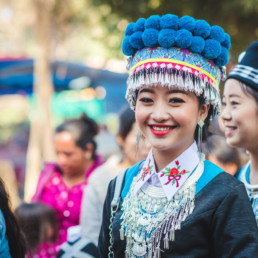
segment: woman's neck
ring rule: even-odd
[[[84,182],[85,180],[85,175],[90,167],[94,161],[92,159],[91,161],[87,161],[87,162],[82,170],[77,172],[78,173],[68,174],[63,174],[62,178],[67,186],[69,188],[73,187],[73,186]]]
[[[250,169],[250,184],[258,184],[258,152],[256,151],[257,152],[253,152],[251,153],[250,151],[250,158],[251,162]]]

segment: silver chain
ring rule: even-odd
[[[111,207],[111,214],[109,228],[109,242],[110,244],[108,250],[109,250],[108,257],[110,258],[114,258],[113,245],[112,230],[112,224],[114,219],[114,215],[115,215],[118,209],[119,205],[120,202],[118,200],[118,204],[114,207]]]

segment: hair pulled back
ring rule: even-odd
[[[88,117],[86,113],[83,113],[79,119],[71,119],[64,122],[63,124],[59,125],[56,129],[56,133],[67,132],[69,132],[73,137],[77,146],[84,150],[86,150],[88,142],[89,144],[90,142],[93,146],[93,153],[92,158],[95,159],[96,157],[96,153],[95,153],[97,145],[94,139],[98,132],[98,126],[96,122],[92,119]]]

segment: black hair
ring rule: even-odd
[[[77,146],[86,151],[86,147],[89,142],[93,145],[93,151],[92,158],[94,159],[96,158],[96,154],[95,152],[97,147],[96,143],[94,139],[94,136],[96,136],[98,132],[98,126],[96,122],[85,114],[84,112],[79,119],[71,119],[66,121],[62,124],[57,127],[55,132],[57,133],[66,132],[70,132],[73,137]]]
[[[211,104],[210,107],[208,111],[208,114],[204,122],[204,124],[202,134],[202,140],[203,142],[206,141],[206,140],[210,134],[209,129],[211,117],[214,113],[214,108]],[[197,96],[199,103],[199,107],[204,104],[205,104],[205,99],[203,95]],[[198,125],[197,125],[195,130],[194,137],[195,140],[198,141]]]
[[[224,136],[215,135],[211,135],[203,145],[203,149],[205,154],[208,155],[214,155],[217,159],[218,160],[224,164],[231,162],[235,163],[237,166],[237,170],[241,169],[241,164],[240,153],[239,149],[232,147],[229,146],[226,142],[226,140]]]
[[[4,216],[6,227],[6,234],[8,241],[10,253],[12,258],[17,258],[24,257],[26,253],[26,247],[25,240],[23,236],[17,221],[14,215],[11,210],[9,203],[9,197],[5,189],[4,184],[1,178],[0,179],[0,207],[2,212]]]
[[[15,214],[22,230],[25,236],[27,248],[29,252],[33,252],[38,246],[41,242],[50,241],[47,238],[47,230],[50,225],[54,233],[52,241],[54,241],[56,237],[57,233],[57,219],[55,210],[49,206],[42,203],[36,203],[24,203],[17,207],[15,211]]]
[[[129,105],[125,105],[121,110],[119,114],[119,124],[118,135],[120,135],[124,141],[125,139],[130,131],[131,131],[132,127],[135,122],[135,114],[133,110],[132,111]]]
[[[258,91],[255,90],[249,86],[249,85],[242,82],[238,80],[239,83],[241,88],[246,95],[253,97],[257,104],[258,106]]]

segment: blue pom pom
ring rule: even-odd
[[[231,47],[231,40],[229,34],[225,33],[225,40],[221,43],[222,45],[223,46],[227,48],[229,50]]]
[[[165,15],[160,18],[160,29],[170,29],[177,30],[177,24],[178,16],[170,14],[167,14]]]
[[[144,28],[145,24],[145,21],[147,21],[143,18],[139,18],[135,24],[134,29],[134,31],[144,31],[145,27]]]
[[[188,16],[184,16],[177,20],[178,28],[181,29],[185,29],[191,32],[194,30],[195,26],[195,19],[192,17]]]
[[[209,59],[214,59],[218,57],[221,53],[221,46],[219,42],[213,39],[207,39],[205,42],[205,47],[202,53],[205,58],[211,60]]]
[[[130,36],[125,36],[125,37],[122,43],[122,51],[124,55],[128,56],[132,56],[136,51],[136,49],[131,46],[130,41]]]
[[[194,53],[201,53],[204,49],[205,45],[205,41],[202,37],[198,36],[193,36],[193,38],[192,43],[190,47],[190,51]]]
[[[224,47],[221,47],[221,54],[219,55],[215,61],[215,64],[219,66],[223,66],[226,65],[229,59],[228,49]]]
[[[210,38],[213,39],[214,39],[221,43],[225,40],[225,35],[224,31],[220,26],[216,25],[215,25],[211,27]]]
[[[149,28],[159,30],[160,28],[160,16],[158,15],[155,15],[151,16],[146,20],[145,25],[145,29],[151,29]]]
[[[142,33],[144,32],[138,31],[134,32],[130,37],[130,40],[129,41],[132,47],[137,49],[141,49],[144,48],[144,44],[142,40]]]
[[[142,37],[143,42],[146,47],[156,47],[158,44],[158,39],[159,31],[155,29],[150,29],[152,28],[148,29],[147,29],[143,32]]]
[[[195,24],[195,28],[193,32],[194,35],[196,36],[200,36],[204,38],[204,39],[208,37],[210,34],[211,28],[209,24],[204,20],[197,20]]]
[[[125,36],[129,36],[133,34],[134,32],[134,24],[136,23],[132,22],[128,24],[125,30]]]
[[[158,39],[159,45],[165,48],[169,48],[175,45],[175,39],[177,34],[175,30],[169,29],[162,29],[159,33]]]
[[[184,49],[190,47],[191,43],[192,45],[192,40],[193,36],[192,36],[191,32],[187,31],[189,30],[181,29],[183,30],[178,30],[177,33],[176,38],[176,42],[178,47]]]

